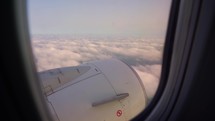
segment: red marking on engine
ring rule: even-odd
[[[116,114],[119,118],[122,114],[122,110],[117,110]]]

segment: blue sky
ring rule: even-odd
[[[112,36],[120,36],[124,35],[129,36],[139,36],[149,38],[164,38],[165,36],[169,13],[170,6],[171,2],[170,0],[28,0],[28,13],[29,23],[31,34],[57,34],[82,35],[86,34]]]

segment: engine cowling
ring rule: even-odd
[[[95,61],[83,64],[79,66],[58,68],[45,71],[39,73],[42,82],[43,92],[49,108],[55,120],[62,121],[72,121],[70,120],[79,121],[99,121],[103,120],[120,121],[130,120],[143,111],[146,106],[147,102],[147,98],[142,81],[141,80],[133,68],[129,66],[125,63],[119,60],[115,59],[111,59],[107,60]]]

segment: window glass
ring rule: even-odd
[[[38,73],[42,81],[46,81],[43,86],[51,83],[52,86],[46,87],[44,92],[50,92],[46,95],[54,94],[49,91],[55,89],[55,83],[61,83],[61,85],[57,84],[56,89],[67,84],[72,78],[75,84],[78,83],[82,88],[85,83],[81,84],[79,81],[75,82],[79,77],[77,73],[74,79],[71,76],[66,76],[62,74],[73,73],[74,76],[76,71],[81,75],[88,74],[86,69],[81,70],[80,66],[87,63],[97,61],[95,65],[87,65],[91,68],[95,68],[95,72],[92,71],[92,75],[86,75],[87,78],[94,78],[94,74],[100,76],[100,74],[105,75],[104,79],[109,80],[110,88],[113,88],[113,92],[117,93],[122,87],[112,80],[116,80],[118,81],[114,74],[117,69],[124,69],[124,66],[117,65],[105,61],[105,60],[116,59],[121,61],[127,65],[138,75],[137,77],[141,82],[146,95],[147,105],[153,97],[159,84],[162,60],[162,55],[168,20],[171,2],[171,0],[89,0],[28,0],[28,15],[32,46]],[[121,117],[124,113],[124,108],[114,111],[115,117]],[[66,115],[63,117],[60,116],[60,112],[53,112],[57,114],[56,119],[61,120],[66,120]],[[45,72],[52,73],[48,71],[51,70],[53,74],[54,72],[62,76],[54,76],[50,74],[44,76]],[[119,73],[119,78],[127,76],[125,70]],[[124,119],[130,120],[130,114],[128,111]],[[113,69],[113,74],[108,76],[109,70]],[[94,87],[98,91],[104,88]],[[57,106],[53,106],[51,110],[56,110]],[[70,91],[78,91],[74,88]],[[132,111],[131,107],[125,107]],[[98,79],[103,79],[101,75]],[[134,111],[131,113],[140,113]],[[84,74],[80,73],[84,70]],[[92,113],[90,110],[88,114]],[[92,81],[92,83],[98,83]]]

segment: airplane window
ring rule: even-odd
[[[162,64],[162,55],[168,20],[171,3],[171,0],[116,0],[53,0],[49,1],[39,0],[30,0],[27,2],[28,8],[28,15],[32,47],[37,67],[38,75],[40,77],[41,85],[46,101],[54,120],[58,121],[79,120],[104,120],[119,121],[130,120],[142,112],[152,100],[158,86],[159,82]]]

